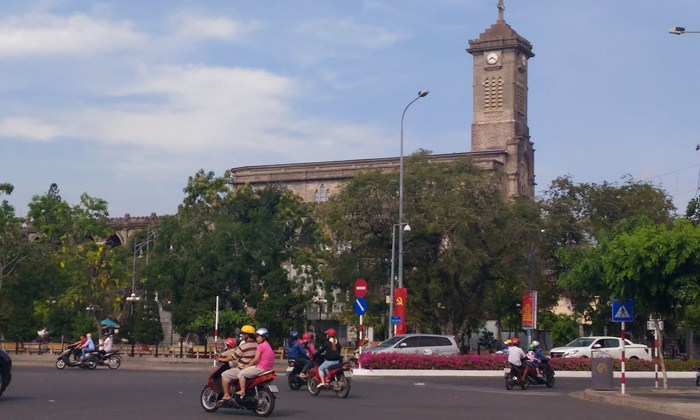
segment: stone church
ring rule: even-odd
[[[498,20],[475,39],[469,41],[469,47],[465,50],[472,56],[473,80],[473,117],[471,129],[471,151],[431,155],[431,162],[444,162],[468,156],[484,170],[501,171],[504,175],[502,190],[507,197],[523,195],[533,197],[535,184],[534,165],[534,151],[527,122],[528,96],[528,61],[534,56],[531,43],[518,34],[505,21],[503,0],[498,0]],[[249,184],[254,187],[263,187],[270,184],[284,185],[307,202],[321,203],[327,201],[340,185],[364,170],[377,169],[387,172],[398,172],[400,157],[381,158],[236,167],[231,169],[234,184],[239,185]]]

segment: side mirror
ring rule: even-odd
[[[597,343],[593,345],[593,348],[600,348],[602,347],[601,344]]]
[[[402,343],[399,343],[398,347],[402,348],[407,347],[407,344],[404,342],[400,342]]]

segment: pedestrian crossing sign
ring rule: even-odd
[[[633,302],[631,299],[627,299],[623,304],[619,299],[614,299],[612,305],[612,322],[633,322]]]

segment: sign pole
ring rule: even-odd
[[[622,343],[621,352],[621,394],[625,396],[625,323],[623,320],[621,323],[621,339]]]
[[[655,388],[658,388],[658,362],[659,352],[658,335],[658,331],[655,325],[654,332],[654,358],[655,380]]]

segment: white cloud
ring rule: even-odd
[[[348,19],[337,20],[327,19],[319,19],[307,21],[299,25],[297,29],[299,32],[315,40],[315,42],[328,45],[358,47],[365,49],[384,49],[410,37],[408,33],[392,32],[385,28],[376,26],[356,23]]]
[[[179,38],[191,40],[202,40],[211,39],[232,42],[237,42],[246,35],[260,26],[255,23],[245,23],[223,17],[214,17],[194,16],[190,14],[180,14],[174,21],[174,30]]]
[[[49,141],[55,137],[60,133],[60,128],[33,118],[27,118],[19,117],[17,118],[7,118],[0,120],[0,137],[27,139],[39,141]]]
[[[0,57],[10,58],[15,57],[69,55],[84,55],[111,51],[129,47],[143,41],[145,36],[134,30],[131,22],[113,22],[93,18],[84,14],[75,14],[67,16],[54,15],[43,13],[32,13],[26,15],[7,18],[0,22]]]

